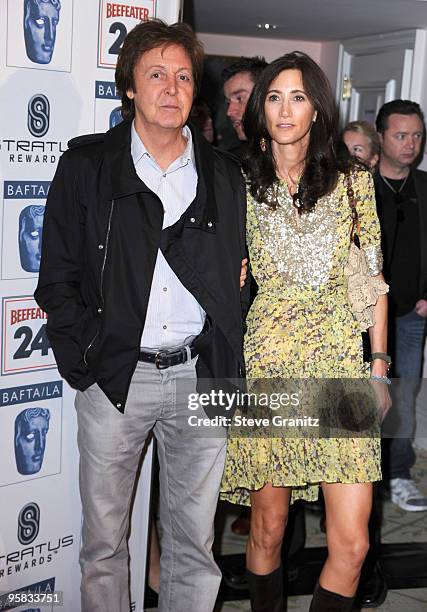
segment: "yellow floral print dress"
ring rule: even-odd
[[[280,183],[273,188],[277,190],[279,204],[274,211],[266,203],[258,203],[248,193],[247,238],[252,272],[259,289],[248,315],[245,342],[245,355],[248,381],[255,379],[309,379],[365,378],[369,377],[369,368],[363,361],[361,332],[348,302],[344,269],[348,257],[351,215],[344,175],[340,173],[335,191],[317,201],[314,211],[297,217],[285,183]],[[354,438],[241,437],[232,435],[229,440],[224,474],[221,489],[221,497],[234,503],[250,505],[249,492],[270,483],[274,486],[292,487],[292,501],[299,498],[311,501],[317,499],[320,482],[356,483],[380,480],[380,440],[376,437]],[[353,173],[352,180],[361,226],[360,242],[368,261],[370,274],[378,275],[382,268],[379,222],[377,218],[372,178],[367,171],[358,170]]]

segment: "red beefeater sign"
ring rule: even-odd
[[[114,68],[116,65],[117,57],[127,33],[136,25],[142,21],[147,21],[156,17],[156,8],[157,0],[120,0],[116,2],[108,0],[100,0],[99,32],[98,39],[98,67]]]
[[[2,297],[2,320],[3,332],[1,374],[6,375],[56,368],[54,357],[46,333],[47,314],[39,307],[32,296]]]

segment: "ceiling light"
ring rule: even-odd
[[[267,30],[272,29],[276,29],[277,27],[277,25],[276,24],[264,23],[258,23],[257,26],[260,29],[265,29]]]

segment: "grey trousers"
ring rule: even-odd
[[[188,392],[194,392],[196,381],[195,358],[190,363],[159,370],[153,365],[139,362],[132,379],[125,414],[119,413],[95,383],[84,392],[77,392],[78,441],[80,456],[80,488],[83,511],[82,544],[80,559],[82,574],[82,612],[130,612],[127,536],[131,501],[138,465],[147,436],[152,429],[156,438],[160,468],[160,520],[162,528],[161,553],[161,581],[158,610],[162,612],[212,612],[222,577],[211,552],[214,535],[213,524],[225,458],[225,437],[222,431],[217,437],[198,437],[188,429]]]

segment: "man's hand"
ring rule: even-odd
[[[427,300],[423,299],[419,299],[421,300],[418,300],[415,306],[415,310],[418,315],[422,317],[427,317]]]
[[[245,284],[247,277],[248,259],[246,258],[242,260],[241,265],[240,285],[241,289]]]

